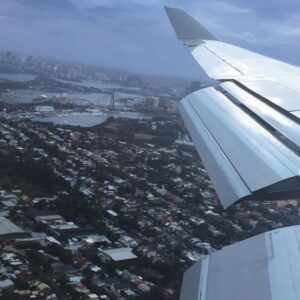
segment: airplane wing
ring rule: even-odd
[[[180,300],[218,300],[222,299],[239,300],[295,300],[300,298],[300,289],[298,284],[300,275],[299,261],[300,257],[299,246],[299,242],[300,226],[292,226],[271,231],[264,233],[226,247],[209,255],[204,257],[185,272],[180,296]]]
[[[289,199],[300,196],[300,84],[300,69],[296,67],[255,53],[220,41],[211,33],[193,18],[183,11],[175,8],[165,7],[166,11],[177,36],[184,44],[198,63],[211,79],[218,80],[219,84],[215,87],[208,87],[189,95],[180,102],[179,109],[200,156],[213,182],[222,204],[225,208],[242,199],[255,199],[266,200]]]

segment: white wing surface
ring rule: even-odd
[[[221,201],[225,208],[242,199],[270,200],[275,199],[288,199],[300,196],[300,180],[299,176],[300,162],[300,69],[296,67],[255,53],[220,41],[199,23],[183,11],[178,9],[166,7],[166,11],[177,36],[184,44],[198,63],[211,79],[219,80],[219,85],[200,90],[186,97],[180,104],[180,111],[187,127],[194,141],[199,154],[214,184]]]
[[[300,255],[299,248],[300,226],[294,226],[274,230],[225,247],[221,250],[214,252],[200,260],[185,272],[181,291],[180,300],[277,300],[300,300],[300,287],[298,284],[300,276]]]

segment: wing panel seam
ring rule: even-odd
[[[208,46],[203,45],[203,47],[213,54],[225,63],[237,71],[242,75],[246,75],[244,73],[230,63],[226,60],[207,47]]]

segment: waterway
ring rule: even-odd
[[[96,105],[109,105],[111,97],[112,96],[108,94],[96,93],[61,93],[49,92],[45,92],[41,90],[15,90],[14,93],[16,97],[16,101],[19,103],[30,103],[34,100],[33,99],[38,97],[41,95],[46,95],[50,100],[54,97],[67,97],[73,100],[78,102],[83,101],[87,101],[92,103]]]
[[[66,125],[86,127],[91,127],[100,124],[104,122],[110,117],[120,118],[121,117],[125,118],[138,119],[149,119],[150,117],[146,115],[135,112],[112,112],[114,113],[92,114],[78,114],[74,115],[74,114],[67,116],[60,116],[60,115],[48,117],[33,117],[32,120],[42,122],[49,122],[58,125]]]
[[[50,100],[54,97],[60,97],[62,96],[67,97],[76,102],[88,101],[92,103],[97,106],[109,105],[111,98],[111,94],[101,93],[58,93],[54,91],[52,92],[46,92],[42,90],[33,90],[28,89],[24,90],[15,90],[14,93],[16,97],[16,103],[31,103],[33,100],[41,95],[46,95]],[[99,88],[103,90],[119,89],[123,86],[117,84],[98,81],[84,81],[78,82],[72,81],[68,81],[57,79],[59,81],[87,87],[92,87]],[[0,73],[0,80],[9,80],[21,82],[27,81],[34,80],[37,76],[30,74],[12,74]],[[125,98],[135,100],[145,100],[147,96],[129,93],[121,92],[116,92],[115,95],[116,106],[123,106],[123,102],[118,102],[118,99]],[[140,89],[131,88],[132,90],[139,91]]]
[[[22,82],[34,80],[36,77],[35,75],[29,74],[22,74],[24,73],[16,74],[12,74],[0,73],[0,80],[8,80]]]
[[[88,127],[94,126],[102,123],[106,121],[108,117],[112,116],[116,118],[120,117],[138,119],[149,118],[151,117],[135,112],[115,112],[111,113],[78,114],[74,113],[67,115],[63,114],[59,114],[47,117],[40,117],[32,116],[31,119],[35,121],[45,122],[49,122],[60,125],[66,125]],[[33,100],[41,95],[46,95],[50,99],[63,96],[71,99],[76,102],[88,101],[97,106],[108,106],[111,99],[111,94],[95,93],[66,93],[46,92],[42,90],[34,90],[28,89],[26,90],[15,90],[14,93],[16,97],[16,101],[19,103],[31,103]],[[117,89],[122,87],[118,85],[111,83],[91,81],[74,82],[58,80],[62,82],[67,82],[83,86],[100,88],[103,89]],[[35,80],[36,76],[31,74],[10,74],[0,73],[0,80],[25,81]],[[146,98],[146,96],[120,92],[115,93],[116,106],[124,106],[123,102],[118,102],[118,99],[125,98],[129,98],[137,100],[142,100]]]

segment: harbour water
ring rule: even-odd
[[[106,121],[110,117],[118,118],[123,117],[123,118],[142,119],[146,119],[150,117],[140,113],[134,112],[112,112],[114,113],[92,114],[78,114],[74,115],[74,114],[66,116],[60,116],[60,115],[48,117],[33,117],[32,120],[42,122],[49,122],[58,125],[68,125],[73,126],[90,127],[101,124]]]
[[[12,74],[0,73],[0,80],[8,80],[21,82],[34,80],[36,77],[35,75],[29,74],[22,74],[24,73],[16,74]]]
[[[111,98],[110,89],[119,89],[123,87],[117,84],[97,81],[85,81],[79,82],[73,81],[57,80],[63,82],[70,83],[81,86],[99,88],[106,91],[106,93],[58,93],[54,91],[52,92],[46,92],[42,90],[33,90],[29,89],[25,90],[15,90],[14,93],[17,103],[29,103],[41,95],[46,95],[50,100],[54,97],[61,97],[63,96],[71,99],[76,102],[86,101],[92,103],[97,106],[109,105]],[[0,73],[0,81],[4,79],[5,80],[17,81],[22,82],[27,81],[34,80],[37,76],[30,74],[12,74]],[[116,92],[115,94],[116,106],[123,106],[122,102],[118,102],[118,99],[124,98],[131,99],[137,99],[144,100],[147,96],[121,92]],[[140,89],[133,89],[137,91]]]
[[[33,99],[38,97],[41,95],[46,95],[50,100],[54,97],[63,97],[61,96],[67,97],[75,101],[87,101],[92,103],[96,105],[108,105],[110,101],[111,97],[112,96],[108,94],[96,93],[61,93],[49,92],[45,92],[41,90],[18,90],[13,93],[16,95],[16,101],[19,103],[30,103],[34,100]]]
[[[33,121],[46,122],[50,122],[54,124],[88,127],[94,126],[105,122],[109,116],[117,118],[121,117],[139,119],[148,118],[150,117],[136,112],[123,112],[101,113],[82,114],[78,113],[59,114],[45,117],[29,116]],[[26,90],[15,90],[14,93],[15,94],[17,103],[31,103],[33,100],[41,95],[46,95],[50,100],[54,97],[67,97],[71,99],[75,102],[87,101],[92,103],[96,106],[108,106],[111,100],[111,95],[103,93],[66,93],[46,92],[42,90],[34,90],[28,89]],[[58,80],[62,82],[67,82],[83,86],[100,88],[104,89],[119,89],[121,86],[112,83],[98,82],[92,81],[74,82]],[[25,81],[35,80],[36,76],[31,74],[8,74],[0,73],[0,80]],[[121,98],[144,99],[145,96],[127,93],[115,92],[115,99],[117,101]],[[123,102],[116,102],[116,106],[123,106]]]

